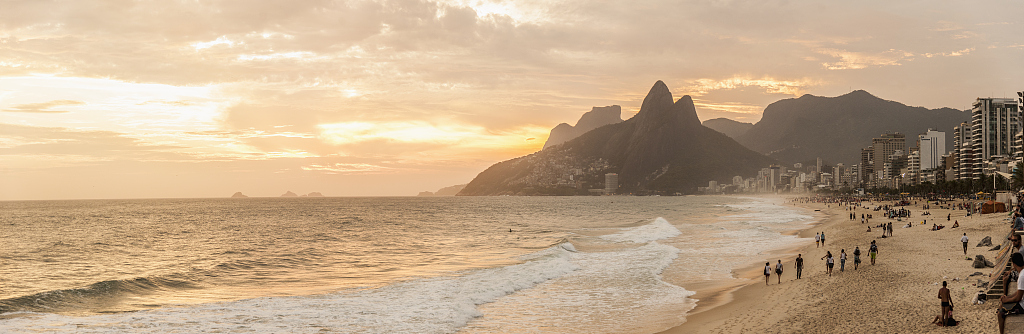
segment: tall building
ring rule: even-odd
[[[610,195],[615,193],[618,188],[618,173],[607,173],[605,176],[605,193]]]
[[[951,167],[953,170],[952,174],[955,175],[955,179],[961,179],[974,178],[974,158],[972,130],[970,123],[964,122],[954,128],[953,135],[953,154],[955,154],[955,162]]]
[[[872,142],[872,146],[874,161],[873,171],[877,174],[880,170],[883,172],[881,178],[889,178],[893,176],[898,172],[900,164],[897,164],[895,171],[893,171],[894,166],[890,165],[888,170],[886,170],[886,163],[889,163],[895,153],[899,152],[904,157],[906,152],[906,142],[905,135],[896,132],[882,134],[880,138],[873,138]]]
[[[869,147],[861,149],[861,160],[859,165],[859,169],[860,182],[867,185],[873,182],[872,175],[874,175],[874,152],[873,147]]]
[[[920,169],[924,171],[936,169],[940,165],[942,155],[946,154],[945,147],[945,142],[946,136],[945,132],[936,131],[930,128],[927,132],[918,136],[920,159]]]
[[[1022,129],[1021,124],[1022,114],[1015,99],[997,98],[978,98],[975,102],[972,109],[972,140],[974,155],[974,177],[978,177],[984,170],[989,161],[1001,158],[1010,159],[1015,156],[1015,135]]]

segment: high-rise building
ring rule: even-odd
[[[990,160],[1003,158],[1010,159],[1015,156],[1015,135],[1022,129],[1021,122],[1022,116],[1016,100],[1003,98],[978,98],[973,105],[972,112],[972,140],[974,155],[974,177],[978,177]]]
[[[617,191],[618,187],[618,173],[607,173],[605,176],[605,193],[609,195],[613,194]]]
[[[861,160],[859,166],[860,182],[866,185],[871,183],[873,181],[871,176],[874,175],[874,152],[873,147],[861,148]]]
[[[930,129],[925,133],[918,135],[920,159],[920,169],[924,171],[936,169],[940,165],[942,155],[946,154],[945,147],[945,132],[935,131],[934,129]]]
[[[956,179],[961,179],[974,178],[974,158],[972,130],[970,123],[964,122],[954,128],[953,135],[953,154],[955,154],[955,162],[952,166],[953,172],[952,172]]]
[[[885,170],[885,163],[891,159],[894,153],[899,152],[905,154],[906,150],[906,142],[905,135],[897,132],[882,134],[880,138],[873,138],[872,143],[874,162],[873,170],[876,172]],[[883,177],[890,177],[894,175],[893,171],[883,172]]]

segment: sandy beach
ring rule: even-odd
[[[663,333],[895,333],[948,332],[998,332],[995,311],[998,301],[973,306],[971,301],[980,289],[975,286],[979,279],[987,282],[993,268],[975,269],[972,265],[974,256],[980,254],[994,262],[998,252],[990,249],[1004,242],[1008,229],[1008,213],[966,216],[966,211],[943,209],[933,203],[928,210],[921,210],[924,201],[905,207],[912,211],[913,228],[903,228],[909,219],[899,221],[883,218],[883,211],[873,211],[860,207],[856,209],[857,219],[851,221],[845,207],[836,204],[786,203],[815,213],[819,223],[797,233],[802,237],[811,239],[810,245],[767,256],[773,265],[781,258],[785,267],[780,285],[774,272],[767,287],[759,265],[734,271],[734,276],[750,279],[739,286],[685,287],[697,291],[698,306],[688,315],[685,323]],[[957,327],[940,327],[930,323],[940,312],[940,302],[937,296],[942,281],[947,281],[953,300],[955,319],[961,321]],[[828,250],[836,257],[832,277],[826,274],[824,256]],[[793,259],[801,253],[805,264],[801,280],[797,279]],[[871,266],[868,248],[873,239],[879,249],[877,264]],[[875,225],[893,222],[893,237],[881,238],[882,230]],[[862,263],[857,270],[853,269],[853,249],[860,246]],[[815,233],[825,232],[827,244],[819,247],[813,243]],[[845,271],[840,271],[839,252],[845,248],[848,258]],[[966,257],[960,239],[965,232],[970,239]],[[993,246],[975,247],[986,236],[991,236]],[[860,214],[871,214],[875,217],[867,223],[861,223]],[[947,227],[938,231],[930,230],[933,222]],[[864,202],[865,206],[892,204]],[[951,228],[955,220],[959,222],[959,228]],[[931,215],[922,216],[923,211],[929,211]],[[970,276],[979,271],[983,276]]]

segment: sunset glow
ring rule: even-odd
[[[662,79],[676,96],[693,95],[701,120],[722,117],[755,123],[768,103],[805,94],[836,96],[859,88],[883,98],[917,106],[963,108],[978,96],[1003,96],[1024,88],[1022,20],[1012,15],[987,15],[1020,7],[1015,1],[934,5],[929,2],[841,2],[655,1],[641,2],[452,0],[360,1],[329,2],[251,1],[240,3],[195,1],[92,2],[5,2],[0,17],[0,199],[171,197],[223,197],[239,191],[258,197],[317,191],[329,196],[409,195],[467,182],[491,164],[540,150],[554,125],[574,122],[593,106],[622,105],[624,119],[634,115],[651,84]]]

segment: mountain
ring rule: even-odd
[[[465,188],[466,184],[460,184],[462,185],[457,185],[446,187],[440,189],[433,194],[436,196],[454,196],[463,189]]]
[[[916,136],[932,128],[946,133],[946,151],[952,150],[952,129],[964,121],[970,121],[971,113],[949,108],[931,109],[907,106],[902,103],[880,99],[861,89],[838,97],[823,97],[808,95],[793,99],[784,99],[770,104],[765,110],[761,120],[745,133],[735,139],[744,146],[784,162],[797,162],[820,158],[828,161],[855,164],[860,161],[860,149],[871,145],[872,139],[886,132],[899,132],[906,135],[908,148],[916,145]]]
[[[754,126],[754,124],[735,121],[727,118],[717,118],[704,121],[702,125],[724,134],[734,139],[745,133]]]
[[[240,192],[236,192],[230,197],[235,198],[246,198],[249,197]]]
[[[564,122],[559,124],[551,130],[548,138],[543,147],[545,149],[565,142],[578,137],[583,134],[602,126],[622,122],[621,115],[621,107],[617,105],[602,107],[593,107],[591,111],[582,115],[574,127]]]
[[[694,193],[699,186],[706,186],[710,180],[731,183],[731,178],[737,175],[748,177],[754,176],[758,170],[776,161],[745,148],[727,136],[701,125],[690,97],[684,96],[675,102],[666,84],[658,80],[646,96],[638,113],[627,121],[600,127],[562,144],[525,156],[498,163],[483,171],[462,190],[458,195],[570,195],[590,193],[589,189],[604,189],[605,173],[618,173],[619,186],[617,193],[656,194]]]
[[[287,193],[281,195],[280,197],[298,197],[298,195],[290,191],[285,192]]]

